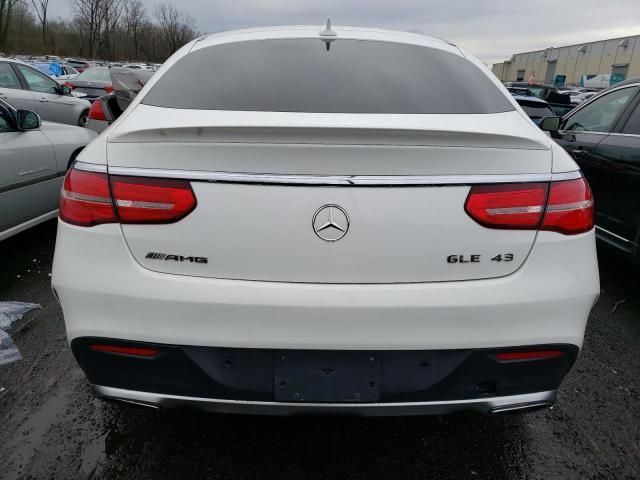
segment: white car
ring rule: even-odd
[[[63,184],[52,284],[63,310],[71,348],[98,396],[154,407],[192,406],[211,411],[280,414],[313,412],[373,415],[424,414],[469,410],[490,413],[548,407],[582,346],[586,321],[599,292],[591,191],[572,158],[537,127],[486,67],[466,51],[445,41],[416,34],[360,28],[327,26],[254,29],[204,36],[180,48],[145,86],[122,115],[82,152]]]

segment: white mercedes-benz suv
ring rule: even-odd
[[[155,407],[186,405],[213,411],[276,414],[331,412],[376,415],[445,413],[460,410],[495,413],[550,405],[581,347],[588,314],[599,292],[591,192],[574,161],[529,119],[494,76],[468,52],[448,42],[416,34],[359,28],[330,26],[253,29],[204,36],[184,46],[164,64],[117,121],[83,151],[63,182],[52,285],[62,307],[72,351],[98,396]]]

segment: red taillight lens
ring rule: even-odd
[[[65,222],[81,226],[93,226],[98,224],[115,222],[116,218],[109,191],[109,182],[107,174],[78,170],[71,168],[65,177],[60,199],[60,218]]]
[[[137,347],[119,346],[115,345],[97,344],[93,344],[89,346],[89,350],[101,352],[118,354],[125,355],[131,355],[145,357],[152,357],[156,356],[159,352],[159,350],[153,348]]]
[[[472,218],[485,227],[505,229],[537,229],[541,223],[547,196],[548,184],[544,183],[516,184],[476,185],[471,188],[465,204],[465,210]]]
[[[553,350],[547,350],[545,351],[530,351],[508,352],[499,353],[495,355],[495,358],[500,361],[513,361],[534,360],[556,358],[564,355],[563,351]]]
[[[107,121],[107,118],[105,114],[103,109],[102,102],[97,98],[93,103],[89,112],[88,117],[89,119],[103,121]]]
[[[60,218],[65,222],[81,226],[92,226],[100,224],[117,222],[129,224],[136,223],[170,223],[178,221],[190,213],[198,205],[189,181],[182,180],[113,176],[109,177],[106,173],[90,172],[73,168],[66,174],[60,200]]]
[[[593,198],[588,184],[583,177],[573,180],[546,183],[535,183],[480,185],[472,186],[465,204],[465,211],[477,222],[485,227],[503,229],[538,229],[554,231],[568,235],[586,232],[593,228]]]
[[[68,81],[63,84],[71,88],[72,90],[76,88],[76,85],[73,83],[69,81]]]
[[[107,93],[112,93],[113,91],[113,87],[110,85],[108,85],[104,87],[103,86],[103,90]]]
[[[169,223],[177,221],[189,214],[197,205],[195,196],[189,182],[182,180],[111,176],[111,189],[118,216],[121,223]]]
[[[543,222],[542,229],[554,231],[569,235],[586,232],[592,229],[594,224],[594,203],[590,188],[584,177],[573,180],[551,183],[548,202]]]

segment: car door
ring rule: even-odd
[[[599,155],[596,148],[614,129],[618,121],[636,95],[638,88],[632,85],[615,89],[578,108],[563,119],[558,133],[554,135],[555,140],[576,160],[592,188],[596,206],[596,224],[602,226],[603,220],[612,213],[607,210],[611,207],[606,200],[610,188],[607,171],[611,164]]]
[[[600,213],[598,223],[602,234],[610,233],[630,242],[640,244],[640,94],[638,94],[619,122],[614,131],[600,142],[595,149],[594,154],[600,164],[599,174],[602,187],[598,201],[597,209]]]
[[[69,97],[61,94],[61,86],[49,77],[34,69],[25,65],[16,64],[15,66],[22,76],[28,88],[33,94],[36,100],[37,106],[37,111],[44,120],[75,125],[77,121],[74,105],[69,101]]]
[[[57,206],[59,193],[59,185],[57,169],[53,147],[45,135],[39,130],[19,131],[9,112],[0,104],[0,213],[0,239],[6,230],[55,210]]]
[[[0,61],[0,99],[4,100],[17,109],[23,109],[33,111],[37,111],[35,99],[31,91],[26,90],[21,82],[19,77],[13,68],[11,63]]]

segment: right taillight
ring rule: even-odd
[[[72,167],[65,177],[60,202],[60,218],[64,221],[75,225],[88,227],[104,223],[151,224],[174,223],[188,215],[198,205],[189,181],[177,179],[161,179],[137,177],[110,176],[106,173],[86,171]]]
[[[470,217],[485,227],[500,229],[539,229],[559,232],[568,235],[586,232],[593,228],[593,198],[589,187],[584,177],[578,179],[545,183],[527,183],[476,185],[472,186],[465,202],[465,210]]]
[[[579,179],[556,182],[552,182],[543,223],[541,229],[555,231],[568,235],[582,233],[591,230],[594,224],[594,204],[591,190],[584,177]]]

